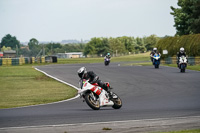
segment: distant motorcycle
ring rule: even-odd
[[[105,66],[109,65],[110,61],[110,59],[109,58],[105,58],[104,62]]]
[[[160,55],[156,53],[155,53],[153,57],[153,64],[155,68],[159,68],[160,62]]]
[[[187,58],[185,56],[181,56],[180,58],[179,56],[179,66],[180,72],[185,72],[185,70],[187,66]]]
[[[96,83],[94,84],[90,84],[88,81],[90,80],[80,80],[79,84],[80,84],[81,89],[78,92],[79,95],[80,93],[81,98],[85,98],[84,99],[88,105],[90,107],[94,110],[99,110],[100,108],[101,107],[110,106],[115,109],[120,109],[122,105],[122,102],[120,98],[116,93],[112,92],[111,93],[112,97],[108,96],[110,95]],[[108,87],[109,85],[109,83],[105,83],[107,84]]]

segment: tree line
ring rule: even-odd
[[[200,34],[195,34],[191,35],[187,35],[171,37],[167,37],[158,41],[157,46],[159,51],[168,50],[168,55],[162,55],[162,59],[163,58],[176,55],[180,48],[183,47],[185,48],[185,51],[188,56],[200,56]]]
[[[146,51],[151,50],[153,49],[160,38],[155,35],[151,35],[147,37],[141,37],[143,38],[138,37],[134,38],[135,37],[127,37],[127,36],[112,38],[113,37],[108,38],[100,37],[95,37],[91,39],[88,43],[84,44],[85,43],[70,44],[50,43],[45,44],[39,43],[39,41],[35,38],[30,39],[30,40],[27,47],[27,45],[20,44],[20,42],[16,37],[9,34],[2,38],[0,45],[1,51],[6,50],[17,50],[19,56],[21,55],[25,56],[34,57],[38,55],[38,54],[42,55],[45,50],[45,55],[55,55],[56,53],[75,52],[83,52],[85,56],[91,55],[91,56],[95,55],[99,56],[103,56],[107,54],[107,53],[116,54],[124,54],[136,52],[142,52]]]
[[[148,37],[141,37],[143,38],[138,37],[134,38],[135,37],[127,37],[127,36],[112,38],[98,38],[96,37],[91,39],[90,42],[87,43],[84,49],[84,55],[97,55],[99,56],[107,54],[105,53],[118,54],[122,54],[142,52],[148,51],[153,49],[160,38],[155,35],[151,35]]]

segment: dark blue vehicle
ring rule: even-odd
[[[153,65],[156,67],[154,68],[159,68],[160,62],[160,55],[156,53],[155,53],[153,57]]]

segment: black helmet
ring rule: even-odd
[[[84,74],[88,73],[87,72],[85,67],[81,67],[77,72],[78,72],[78,76],[81,78],[85,77],[84,76]]]

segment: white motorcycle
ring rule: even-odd
[[[185,56],[181,56],[180,58],[179,56],[179,66],[180,72],[185,72],[185,70],[187,66],[187,58]]]
[[[112,92],[111,95],[113,96],[109,97],[109,94],[96,83],[94,84],[90,84],[88,81],[90,80],[80,80],[79,84],[81,88],[78,92],[79,95],[80,93],[81,98],[85,98],[84,99],[88,105],[90,107],[95,110],[99,110],[100,108],[101,107],[110,106],[114,108],[115,109],[120,109],[122,106],[122,102],[118,95]],[[106,83],[108,87],[109,87],[109,83]]]

